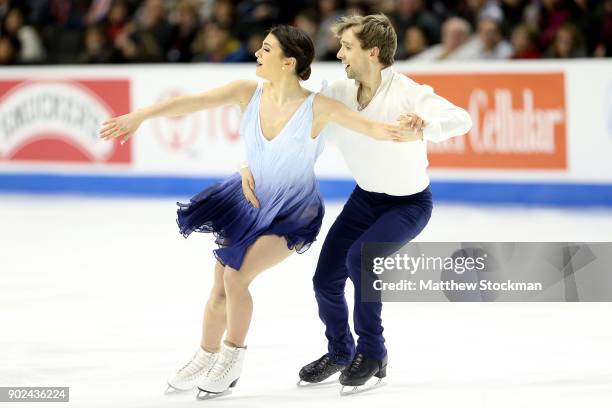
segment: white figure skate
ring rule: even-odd
[[[180,369],[168,380],[168,388],[165,393],[189,391],[194,389],[197,385],[200,379],[210,370],[216,359],[219,353],[211,353],[204,350],[200,347],[191,360]]]
[[[232,393],[230,389],[236,385],[242,371],[246,347],[237,348],[223,344],[216,360],[206,375],[201,378],[198,384],[198,390],[197,399],[209,399]]]

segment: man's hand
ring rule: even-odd
[[[423,140],[423,130],[426,124],[424,120],[414,113],[409,113],[400,115],[397,119],[401,128],[405,135],[411,135],[410,141]]]
[[[247,201],[256,208],[260,208],[259,202],[255,194],[255,185],[253,176],[248,166],[240,169],[239,173],[240,173],[242,180],[242,187],[243,193]]]

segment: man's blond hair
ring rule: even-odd
[[[357,15],[349,16],[340,18],[332,27],[332,31],[339,39],[345,30],[352,28],[355,35],[359,41],[362,49],[371,49],[375,47],[379,47],[379,60],[382,65],[387,67],[393,64],[397,45],[397,37],[394,29],[389,19],[383,14],[377,14],[375,15],[361,16]]]

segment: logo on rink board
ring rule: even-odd
[[[428,159],[432,167],[446,167],[516,169],[567,169],[565,82],[563,73],[484,73],[480,74],[456,74],[410,75],[415,81],[433,86],[436,92],[468,111],[473,121],[473,128],[466,136],[453,138],[443,143],[428,143]]]
[[[111,143],[101,140],[98,135],[102,122],[108,118],[128,112],[130,101],[128,80],[83,80],[77,81],[48,79],[46,80],[0,81],[0,160],[16,161],[129,163],[131,158],[129,141],[119,149],[118,143]]]
[[[182,150],[187,150],[191,148],[197,140],[200,129],[200,115],[183,115],[185,116],[165,117],[160,117],[152,119],[152,131],[159,143],[167,149],[171,151]],[[162,93],[156,102],[183,95],[186,93],[176,89],[169,89]]]

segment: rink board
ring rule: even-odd
[[[106,195],[188,195],[235,171],[242,155],[238,131],[241,112],[235,107],[224,107],[177,118],[158,118],[144,123],[136,136],[124,145],[99,141],[96,136],[100,123],[106,119],[175,95],[205,91],[234,79],[255,78],[253,65],[188,64],[179,66],[169,65],[82,67],[37,67],[5,68],[0,74],[0,192],[71,193]],[[579,61],[498,62],[453,64],[423,64],[397,63],[394,68],[421,83],[431,84],[435,91],[468,111],[475,123],[471,132],[443,143],[428,145],[429,171],[437,200],[454,202],[565,205],[612,205],[612,61]],[[339,151],[332,145],[326,148],[316,167],[324,197],[343,200],[355,186]],[[313,66],[313,75],[305,85],[314,91],[320,90],[324,82],[344,77],[340,63],[318,63]]]

